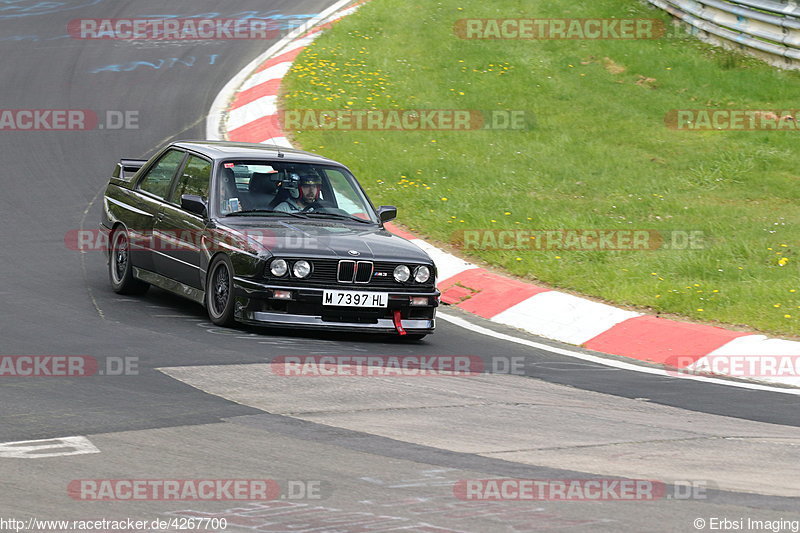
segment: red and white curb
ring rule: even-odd
[[[286,147],[291,147],[280,127],[278,119],[277,97],[282,78],[288,71],[297,55],[327,27],[337,20],[357,10],[364,1],[340,0],[320,14],[294,30],[250,63],[226,84],[213,103],[207,119],[207,139],[225,139],[234,141],[276,144]]]
[[[615,307],[493,273],[446,252],[391,224],[386,229],[411,241],[427,252],[437,264],[442,301],[497,323],[515,327],[540,336],[601,352],[684,369],[705,369],[719,375],[735,376],[754,381],[800,387],[800,343],[716,327],[661,318]],[[291,146],[279,124],[277,102],[281,81],[299,53],[332,23],[356,10],[363,1],[341,0],[287,36],[253,61],[233,78],[216,98],[207,119],[207,138]]]

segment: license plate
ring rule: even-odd
[[[384,308],[388,307],[388,293],[372,292],[348,291],[325,290],[323,296],[323,306],[330,306],[352,307],[371,308]]]

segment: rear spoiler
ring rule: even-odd
[[[147,160],[129,159],[121,159],[116,165],[111,178],[111,182],[124,186],[128,184],[136,173],[147,163]]]

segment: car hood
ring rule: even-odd
[[[313,221],[262,221],[255,222],[226,220],[217,220],[218,227],[227,228],[245,234],[271,254],[292,257],[307,257],[364,260],[433,263],[430,257],[416,245],[387,231],[379,226],[368,226],[362,227],[342,223]]]

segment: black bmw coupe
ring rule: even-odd
[[[384,223],[396,217],[397,209],[391,206],[374,207],[350,171],[341,163],[307,152],[259,144],[206,141],[184,141],[169,144],[148,160],[120,159],[106,189],[101,225],[108,233],[110,282],[114,292],[139,295],[153,285],[203,304],[214,324],[228,326],[236,322],[286,327],[389,333],[415,340],[433,332],[439,298],[434,261],[416,245],[385,230]]]

